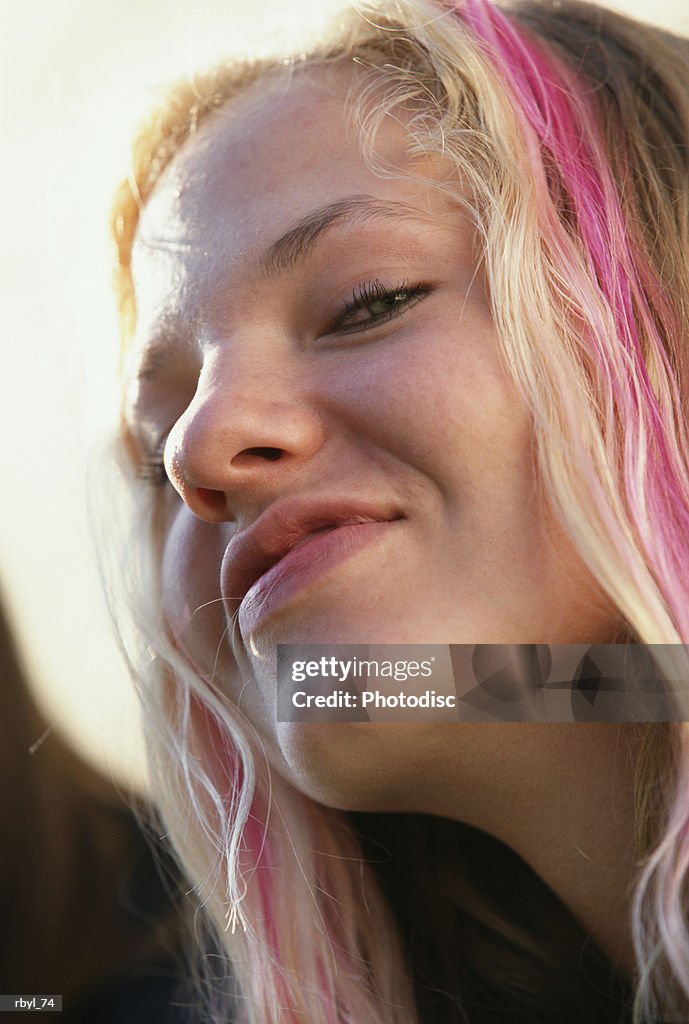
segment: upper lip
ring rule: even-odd
[[[249,526],[239,531],[232,537],[225,554],[223,570],[225,592],[229,601],[239,604],[254,583],[274,565],[314,533],[347,525],[392,521],[402,518],[401,514],[391,508],[363,501],[322,499],[305,501],[285,501],[268,508]]]

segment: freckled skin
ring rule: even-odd
[[[274,766],[315,799],[343,808],[422,810],[470,821],[511,843],[626,963],[631,955],[625,925],[601,925],[605,919],[622,922],[630,867],[624,863],[631,830],[631,789],[620,727],[465,726],[276,725],[274,706],[274,651],[276,642],[427,643],[595,643],[611,639],[619,620],[540,497],[533,456],[531,417],[503,369],[471,226],[464,213],[426,183],[378,178],[366,165],[342,109],[351,71],[335,68],[299,78],[289,88],[262,82],[207,121],[168,168],[142,214],[132,262],[138,307],[127,416],[142,448],[165,434],[168,473],[163,581],[165,606],[173,627],[199,664],[212,671],[253,722]],[[228,617],[232,595],[222,591],[221,566],[231,535],[281,499],[312,495],[377,501],[400,516],[393,530],[275,610],[250,639]],[[266,274],[260,255],[291,225],[325,203],[361,194],[408,203],[415,218],[337,224],[289,272]],[[394,291],[422,284],[428,291],[392,318],[351,332],[336,327],[355,290],[374,280]],[[390,120],[379,134],[379,155],[406,173],[447,178],[448,168],[439,160],[406,157],[404,128]],[[577,845],[600,859],[595,883],[579,879]],[[136,377],[154,347],[162,346],[155,375]],[[254,454],[261,447],[281,450],[277,462]]]
[[[285,610],[254,640],[258,646],[296,635],[365,642],[593,642],[610,636],[613,614],[537,495],[529,415],[504,372],[466,215],[423,183],[380,180],[365,166],[343,116],[341,71],[326,84],[308,79],[289,90],[259,85],[210,122],[173,163],[143,213],[133,257],[142,347],[162,322],[176,324],[164,373],[132,413],[153,431],[169,431],[168,464],[189,505],[174,512],[194,530],[204,512],[182,480],[225,495],[228,521],[214,527],[223,548],[236,522],[241,528],[274,502],[295,495],[351,495],[392,504],[406,519],[393,548],[367,552]],[[294,272],[268,277],[256,267],[261,252],[294,221],[326,201],[356,193],[403,200],[419,210],[417,222],[339,225]],[[429,282],[432,292],[395,319],[372,329],[325,338],[318,334],[360,283],[371,280],[395,287],[401,282]],[[412,163],[405,157],[403,129],[391,122],[381,134],[382,157],[409,172],[448,174],[439,162]],[[289,459],[238,464],[237,453],[269,444],[289,452]]]

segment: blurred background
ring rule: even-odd
[[[127,142],[140,115],[155,94],[155,86],[215,58],[237,52],[279,50],[298,45],[341,0],[39,0],[22,4],[1,0],[2,24],[0,47],[2,166],[2,244],[0,255],[3,302],[2,369],[0,375],[0,582],[43,715],[92,763],[119,780],[144,786],[137,710],[101,599],[86,514],[86,478],[89,461],[117,420],[117,330],[109,285],[111,258],[106,224],[111,192],[127,166]],[[608,5],[689,35],[688,0],[619,0]]]

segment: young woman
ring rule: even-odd
[[[684,896],[689,852],[689,792],[684,725],[489,723],[278,723],[275,710],[277,643],[524,644],[629,643],[676,645],[689,639],[688,272],[689,45],[585,3],[521,3],[498,8],[483,0],[400,0],[350,12],[314,52],[289,60],[223,67],[176,87],[136,140],[132,173],[118,196],[113,217],[126,362],[121,464],[132,495],[126,577],[132,603],[155,793],[166,830],[196,894],[201,920],[230,965],[237,989],[217,977],[208,987],[213,1021],[403,1024],[461,1021],[689,1020],[689,949]],[[686,715],[680,686],[674,718]]]

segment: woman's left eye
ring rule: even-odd
[[[431,287],[424,284],[410,284],[404,281],[392,289],[384,285],[378,279],[361,285],[354,290],[351,299],[328,329],[327,333],[351,333],[364,330],[395,318],[426,297],[431,292]]]

